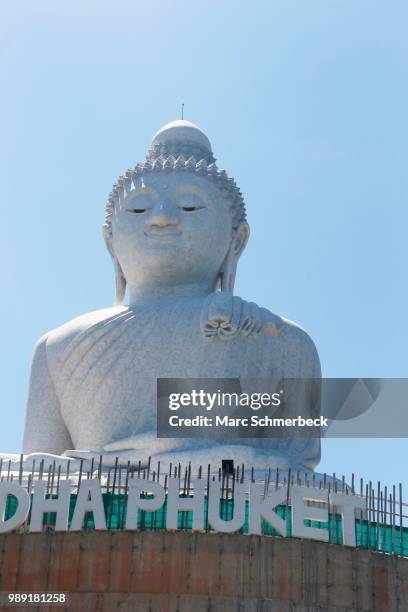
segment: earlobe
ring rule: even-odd
[[[236,231],[229,250],[219,274],[219,283],[220,291],[227,291],[233,294],[236,272],[239,259],[247,243],[249,236],[249,225],[246,223],[242,223]]]
[[[114,306],[123,306],[126,291],[126,287],[127,283],[120,265],[114,253],[112,241],[112,237],[106,225],[104,225],[102,229],[103,229],[103,235],[105,243],[109,253],[111,256],[113,261],[115,277],[115,295]]]
[[[115,273],[115,289],[116,287],[115,295],[115,299],[114,306],[123,306],[126,290],[126,280],[124,276],[120,265],[116,257],[113,256],[114,269]]]

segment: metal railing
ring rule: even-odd
[[[316,502],[322,506],[328,508],[328,520],[325,524],[317,521],[306,521],[305,525],[328,530],[330,543],[342,545],[342,517],[334,512],[330,502],[330,492],[340,492],[346,495],[357,495],[365,499],[365,510],[361,510],[355,519],[356,546],[386,554],[408,557],[408,505],[402,501],[402,485],[393,486],[389,489],[378,481],[375,486],[371,481],[365,483],[361,478],[357,484],[353,473],[351,483],[347,483],[345,477],[290,469],[286,472],[268,469],[262,479],[265,496],[271,489],[286,488],[286,504],[277,506],[275,511],[286,522],[286,537],[292,537],[291,526],[291,486],[301,485],[327,491],[327,502]],[[21,456],[19,469],[12,468],[11,460],[4,464],[0,459],[0,481],[15,481],[25,488],[31,497],[35,480],[46,481],[46,496],[58,497],[60,480],[70,479],[72,486],[69,517],[69,525],[73,514],[78,489],[83,479],[98,478],[102,490],[107,529],[125,529],[129,481],[133,478],[141,478],[159,482],[167,492],[169,478],[179,478],[180,495],[188,497],[192,494],[192,466],[170,465],[167,471],[161,470],[160,461],[153,467],[150,457],[146,463],[120,465],[117,458],[114,468],[104,467],[102,461],[80,462],[79,471],[71,472],[69,460],[64,470],[54,462],[45,471],[43,459],[37,467],[34,460],[30,473],[23,469],[23,456]],[[241,464],[230,471],[219,468],[214,472],[209,464],[204,468],[200,466],[195,477],[206,479],[205,514],[205,530],[212,531],[208,519],[208,498],[210,481],[218,479],[221,486],[220,517],[226,521],[233,517],[235,484],[251,481],[260,481],[258,472]],[[167,496],[161,509],[151,512],[139,510],[138,529],[166,529]],[[192,529],[192,511],[179,512],[178,529]],[[16,499],[9,495],[6,505],[4,518],[8,519],[15,513]],[[55,523],[55,513],[45,513],[43,521],[44,530],[52,530]],[[262,534],[283,537],[263,519]],[[85,516],[83,529],[94,529],[92,512]],[[245,521],[240,533],[248,533],[248,500],[246,500]],[[30,516],[20,530],[28,530]]]

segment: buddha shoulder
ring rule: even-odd
[[[82,334],[98,325],[102,325],[111,319],[126,313],[128,309],[125,307],[112,307],[98,310],[83,314],[67,322],[43,335],[38,341],[35,347],[34,356],[39,352],[46,354],[47,363],[51,370],[55,369],[65,352],[74,341]]]
[[[272,344],[274,349],[280,351],[285,357],[285,362],[293,367],[292,371],[297,371],[299,376],[304,377],[314,377],[319,378],[321,375],[320,362],[317,350],[313,341],[307,332],[297,323],[285,318],[274,314],[265,308],[261,308],[263,323],[261,333],[264,342]]]
[[[297,353],[304,351],[311,351],[315,350],[313,342],[308,334],[296,323],[273,313],[265,308],[227,292],[219,292],[208,296],[203,306],[201,316],[201,330],[207,337],[216,336],[231,340],[234,336],[248,336],[268,339],[274,339],[275,346],[281,343],[285,344],[287,348]]]

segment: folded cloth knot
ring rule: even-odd
[[[231,339],[235,337],[239,334],[247,336],[261,331],[263,324],[261,310],[256,304],[247,302],[229,292],[221,291],[207,296],[202,308],[200,322],[201,332],[207,337],[212,337],[217,336],[224,339]]]

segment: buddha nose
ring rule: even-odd
[[[159,227],[176,226],[180,224],[177,214],[173,207],[165,203],[161,203],[153,209],[152,214],[150,218],[147,223],[151,227]]]

